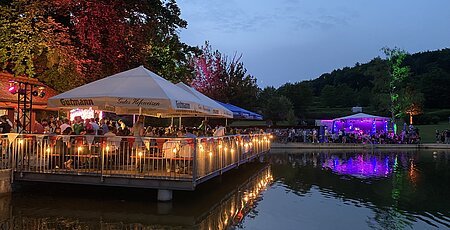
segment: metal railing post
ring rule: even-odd
[[[100,178],[102,183],[104,180],[103,175],[104,177],[103,173],[104,167],[104,161],[105,147],[102,146],[102,152],[101,163],[101,167]]]
[[[197,185],[196,184],[197,176],[198,167],[197,160],[197,148],[198,143],[197,138],[192,138],[194,139],[194,143],[193,158],[193,165],[192,178],[193,186]]]

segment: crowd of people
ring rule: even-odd
[[[413,126],[410,126],[403,130],[398,134],[391,132],[377,131],[376,133],[372,134],[361,132],[346,132],[342,129],[336,132],[333,132],[325,127],[319,128],[314,128],[296,129],[292,128],[284,129],[277,129],[273,130],[274,135],[276,136],[278,141],[283,143],[292,142],[315,143],[358,143],[381,144],[416,144],[420,143],[420,139],[419,130]]]
[[[436,130],[436,143],[439,143],[450,144],[450,130],[446,129],[447,130],[442,130],[441,132],[438,130]]]
[[[220,126],[211,127],[207,120],[203,120],[198,127],[182,127],[172,126],[164,127],[144,126],[144,116],[138,116],[137,119],[131,127],[126,124],[127,123],[120,119],[115,120],[106,118],[102,119],[94,118],[83,119],[79,116],[74,117],[72,121],[68,119],[56,119],[53,115],[40,121],[36,120],[34,121],[32,133],[35,134],[72,135],[94,135],[117,136],[167,137],[185,137],[218,136],[255,133],[261,133],[265,131],[258,129],[233,129]],[[0,133],[17,132],[17,125],[19,128],[20,133],[22,128],[19,122],[12,123],[7,116],[0,116]]]

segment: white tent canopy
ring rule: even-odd
[[[205,109],[209,113],[205,116],[212,117],[213,117],[233,118],[233,113],[229,110],[212,99],[201,93],[195,89],[181,82],[176,84],[179,87],[186,91],[195,96],[200,100],[201,104],[205,105],[204,111]]]
[[[365,119],[382,120],[389,120],[389,118],[378,116],[362,113],[358,113],[356,114],[355,114],[343,117],[333,119],[333,121],[344,120],[348,120]]]
[[[49,107],[54,107],[66,109],[79,108],[89,108],[121,114],[141,114],[160,117],[177,116],[190,116],[203,115],[208,113],[198,98],[152,72],[141,66],[136,68],[113,75],[90,83],[71,90],[50,98],[48,102]]]

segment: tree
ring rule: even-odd
[[[386,56],[389,66],[389,73],[390,77],[389,82],[389,87],[390,91],[389,92],[391,104],[390,110],[391,114],[391,122],[395,123],[395,118],[399,116],[401,112],[401,106],[399,98],[399,94],[402,89],[402,85],[409,74],[410,70],[409,66],[404,66],[404,61],[407,55],[406,51],[402,50],[398,48],[390,49],[392,48],[383,47],[382,50]]]
[[[190,84],[199,91],[212,98],[220,100],[224,102],[231,103],[246,108],[254,108],[257,104],[255,99],[258,95],[259,89],[256,83],[256,78],[248,74],[241,59],[242,55],[240,56],[234,55],[232,59],[230,59],[225,55],[221,54],[218,50],[213,50],[207,41],[201,49],[203,53],[193,58],[192,62],[195,73],[195,77]]]
[[[270,98],[274,97],[279,96],[279,95],[276,88],[272,86],[267,86],[264,89],[260,90],[259,91],[257,97],[257,108],[262,111],[265,106]]]
[[[273,97],[268,99],[267,103],[265,106],[263,111],[266,119],[269,119],[273,121],[280,121],[287,120],[289,114],[291,110],[293,113],[293,107],[292,103],[287,97],[283,96],[276,96],[278,97]]]
[[[45,12],[45,7],[36,1],[22,1],[16,0],[0,6],[0,55],[1,69],[12,73],[16,75],[25,75],[31,77],[45,75],[51,72],[59,75],[66,74],[65,85],[84,81],[84,76],[82,72],[83,65],[86,61],[78,57],[82,54],[73,44],[68,33],[68,30]]]
[[[287,83],[278,88],[279,95],[283,95],[287,97],[293,104],[295,115],[300,116],[304,116],[304,112],[305,114],[309,105],[310,106],[312,102],[313,97],[313,93],[311,88],[308,83],[304,82],[296,82],[298,83],[290,84],[292,83]]]
[[[142,65],[147,66],[153,71],[174,82],[191,79],[192,71],[188,58],[198,50],[181,42],[178,35],[178,30],[187,26],[187,22],[180,18],[180,10],[174,0],[118,0],[55,0],[49,1],[25,0],[8,0],[0,5],[1,20],[0,31],[0,61],[3,67],[2,69],[17,75],[25,74],[31,77],[37,76],[46,83],[60,91],[64,91],[82,83],[96,80],[112,74]]]
[[[423,111],[423,107],[424,97],[423,93],[419,92],[411,85],[409,85],[401,93],[402,97],[400,98],[400,102],[402,110],[403,113],[409,115],[409,120],[410,124],[413,124],[413,116],[420,115]]]

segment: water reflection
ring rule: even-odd
[[[266,164],[253,164],[232,172],[222,177],[200,186],[196,192],[182,192],[174,193],[175,201],[168,203],[159,203],[154,200],[156,194],[146,194],[151,190],[138,190],[128,191],[121,189],[90,188],[85,191],[83,186],[74,186],[64,187],[51,185],[45,186],[28,185],[12,196],[0,197],[0,229],[138,229],[225,229],[232,225],[237,225],[252,209],[257,202],[262,199],[260,195],[272,181],[271,168]]]
[[[353,208],[361,213],[368,212],[360,227],[365,228],[388,229],[419,228],[441,227],[450,228],[450,200],[448,196],[450,189],[448,185],[450,178],[450,153],[446,152],[388,151],[379,152],[349,151],[342,152],[317,150],[297,153],[292,152],[272,153],[269,157],[272,167],[276,185],[283,186],[289,193],[296,194],[297,198],[291,196],[292,202],[308,202],[311,206],[297,207],[292,207],[291,212],[301,213],[324,204],[339,210],[342,204]],[[341,213],[335,213],[334,215],[342,215],[343,222],[352,220],[353,223],[360,221],[349,213],[348,217]],[[321,221],[321,215],[311,217],[308,221]],[[327,224],[320,223],[322,227],[333,227],[333,223]],[[311,229],[318,226],[310,225]],[[302,218],[298,220],[305,222]]]
[[[334,155],[330,157],[325,159],[322,163],[322,168],[330,169],[334,172],[341,175],[350,175],[356,177],[362,178],[379,177],[386,177],[394,171],[401,167],[406,169],[411,167],[411,172],[414,172],[414,155],[407,154],[403,153],[393,155],[360,153],[355,155],[346,157],[342,159],[340,156]]]

